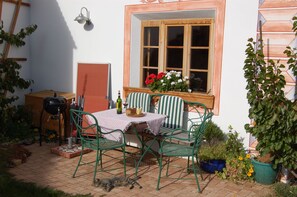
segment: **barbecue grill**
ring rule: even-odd
[[[67,101],[64,97],[56,96],[56,94],[52,97],[47,97],[44,99],[43,106],[44,110],[48,113],[52,115],[58,115],[58,114],[60,110],[60,113],[66,112],[65,111],[67,107]]]
[[[40,140],[40,147],[42,143],[42,122],[43,112],[45,111],[50,114],[52,119],[58,119],[59,123],[59,145],[61,145],[61,130],[60,115],[62,114],[64,122],[64,131],[66,131],[66,116],[67,102],[66,98],[59,96],[55,95],[57,94],[55,92],[54,95],[52,97],[48,97],[44,98],[43,103],[43,108],[40,119],[40,134],[39,132],[40,137],[39,142]]]

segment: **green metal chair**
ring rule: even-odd
[[[127,98],[128,107],[131,108],[142,108],[142,111],[145,112],[150,112],[151,97],[150,96],[148,93],[133,92],[129,94]]]
[[[167,117],[161,127],[158,135],[152,135],[150,131],[150,128],[145,128],[142,132],[141,139],[142,137],[141,144],[141,148],[142,156],[136,166],[136,170],[135,174],[137,177],[138,168],[139,164],[146,152],[148,152],[152,154],[157,158],[158,158],[157,154],[159,150],[153,150],[152,147],[153,147],[155,143],[160,144],[160,140],[168,133],[172,133],[176,131],[180,132],[182,125],[183,120],[184,104],[182,98],[175,96],[164,95],[156,94],[158,95],[153,95],[159,97],[160,97],[157,103],[157,105],[153,111],[156,113],[166,115]],[[160,162],[159,158],[157,161]],[[149,142],[151,143],[146,143]]]
[[[88,148],[96,151],[96,156],[93,180],[94,182],[96,179],[97,167],[100,162],[101,171],[103,170],[102,161],[102,155],[107,151],[116,149],[120,148],[123,153],[124,175],[126,177],[126,167],[125,146],[126,148],[125,136],[121,130],[117,129],[118,130],[113,130],[109,132],[103,132],[98,124],[97,120],[91,113],[85,112],[80,110],[70,109],[70,116],[76,128],[80,138],[81,142],[82,148],[79,161],[73,175],[73,179],[74,178],[79,167],[79,166],[87,164],[94,163],[92,162],[86,163],[82,162],[83,152],[84,148]],[[106,134],[114,133],[119,132],[122,137],[120,142],[116,141],[109,140],[103,137]]]
[[[160,185],[161,175],[163,167],[163,157],[168,157],[167,163],[166,175],[169,179],[168,171],[171,157],[188,157],[187,172],[188,170],[188,174],[191,168],[194,173],[196,183],[198,188],[198,192],[202,192],[201,191],[197,175],[197,166],[199,169],[199,165],[195,166],[198,162],[198,156],[199,148],[201,144],[205,128],[206,122],[212,118],[213,114],[212,112],[207,113],[206,107],[203,113],[203,109],[201,114],[199,114],[197,118],[193,117],[194,118],[189,118],[189,124],[187,129],[183,129],[177,134],[173,134],[175,133],[165,135],[162,140],[160,144],[159,155],[160,153],[159,166],[159,173],[157,185],[157,190],[160,190]],[[189,157],[192,161],[192,167],[189,166]],[[178,180],[183,178],[177,177]],[[195,161],[196,158],[196,163]]]
[[[179,133],[176,134],[176,137],[184,139],[188,139],[186,141],[184,140],[180,141],[185,144],[193,145],[193,144],[195,140],[192,136],[195,132],[197,126],[198,126],[202,123],[205,118],[205,117],[209,112],[209,111],[204,104],[197,102],[184,101],[185,109],[184,113],[184,117],[183,126],[182,125],[183,130]]]

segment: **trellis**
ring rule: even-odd
[[[0,0],[0,21],[2,21],[2,16],[3,2],[5,2],[15,4],[14,14],[13,15],[10,25],[9,30],[9,34],[13,34],[15,29],[16,24],[18,17],[21,6],[25,6],[30,7],[30,3],[22,2],[22,0]],[[6,42],[3,49],[2,54],[3,54],[2,58],[4,59],[8,58],[9,51],[11,46],[10,43]],[[26,58],[14,57],[16,58],[11,58],[9,59],[13,59],[17,61],[25,61],[28,59]]]

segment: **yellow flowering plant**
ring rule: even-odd
[[[220,177],[224,179],[228,179],[236,182],[240,181],[249,180],[253,180],[253,176],[254,170],[253,166],[251,163],[250,155],[245,153],[242,153],[240,156],[236,157],[235,156],[233,157],[231,156],[226,158],[226,168],[223,169],[223,172],[217,173]]]
[[[238,137],[238,133],[232,130],[234,129],[230,125],[229,127],[230,131],[228,134],[228,138],[226,142],[226,168],[224,168],[222,172],[217,172],[217,175],[223,179],[227,179],[236,182],[248,180],[250,181],[253,180],[254,170],[253,166],[251,162],[251,155],[245,152],[243,144],[243,139]]]

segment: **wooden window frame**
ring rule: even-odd
[[[214,51],[212,60],[214,65],[212,73],[213,77],[212,90],[212,94],[206,94],[192,93],[195,97],[195,102],[200,102],[205,100],[214,101],[211,107],[215,115],[219,115],[220,103],[221,76],[222,68],[223,46],[224,36],[225,14],[226,0],[207,0],[191,1],[186,0],[184,1],[161,3],[141,4],[129,5],[125,6],[124,25],[124,51],[123,86],[132,89],[132,87],[129,87],[130,79],[134,74],[130,73],[131,61],[131,51],[132,29],[132,19],[139,14],[156,13],[163,13],[170,12],[210,10],[215,11],[214,16],[214,27],[213,34]],[[143,89],[147,91],[146,87],[141,89]],[[124,90],[124,97],[126,93]],[[140,89],[135,87],[134,89]]]
[[[207,84],[206,93],[211,93],[212,75],[213,62],[211,59],[213,56],[213,27],[214,19],[196,18],[193,19],[178,19],[156,20],[146,20],[141,22],[141,38],[140,71],[140,78],[139,87],[143,87],[143,81],[146,79],[143,75],[143,69],[149,69],[149,67],[143,65],[143,60],[144,48],[157,48],[159,52],[158,59],[158,72],[164,72],[167,70],[166,63],[167,60],[166,55],[168,46],[167,45],[167,27],[180,26],[184,26],[184,42],[183,46],[177,47],[169,47],[172,48],[183,48],[183,65],[181,69],[173,69],[176,71],[181,71],[184,76],[190,76],[190,71],[197,72],[207,72]],[[191,46],[191,26],[209,26],[209,42],[208,46],[200,46],[196,47]],[[191,49],[208,49],[208,69],[191,69],[190,67]],[[159,43],[157,47],[151,46],[144,46],[144,31],[145,27],[159,27]]]

